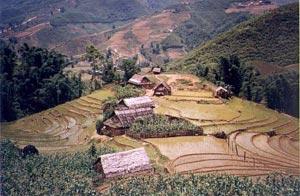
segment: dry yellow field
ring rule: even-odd
[[[1,124],[1,138],[9,138],[16,144],[21,147],[30,144],[34,144],[41,152],[55,152],[61,150],[79,150],[84,149],[86,145],[90,142],[91,138],[95,133],[95,124],[96,120],[102,112],[101,107],[102,102],[109,96],[113,96],[113,92],[109,89],[96,91],[91,94],[44,111],[18,120],[13,122]]]
[[[163,155],[168,157],[171,160],[176,158],[187,154],[204,153],[226,153],[228,152],[227,143],[225,140],[216,138],[212,136],[186,136],[184,137],[159,138],[148,139],[145,141],[147,141],[158,147],[160,151]]]

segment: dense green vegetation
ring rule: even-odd
[[[120,100],[125,98],[136,97],[137,97],[143,94],[144,92],[144,90],[140,88],[136,88],[136,87],[129,85],[125,85],[127,86],[117,86],[116,91],[116,98]]]
[[[248,13],[226,14],[224,10],[229,7],[234,0],[216,0],[212,1],[192,1],[189,5],[185,6],[181,5],[173,6],[178,10],[188,10],[191,14],[191,19],[178,26],[173,34],[175,34],[181,38],[183,43],[190,49],[196,47],[204,42],[213,38],[220,33],[230,29],[230,28],[239,23],[248,19],[249,17]]]
[[[298,86],[298,73],[290,71],[279,73],[271,77],[260,75],[252,61],[259,60],[283,66],[299,62],[299,47],[297,43],[299,42],[299,25],[298,4],[292,4],[283,7],[259,17],[254,18],[237,26],[231,30],[223,34],[192,51],[183,59],[172,64],[171,69],[189,71],[207,79],[219,85],[230,85],[235,93],[250,100],[258,102],[265,101],[270,108],[272,108],[298,117],[298,94],[299,90]],[[231,66],[231,58],[225,59],[222,57],[238,56],[241,62],[241,66],[237,65]]]
[[[206,79],[219,85],[224,86],[233,91],[235,95],[238,95],[252,101],[258,102],[265,101],[268,107],[299,117],[299,82],[299,74],[294,71],[288,71],[272,75],[267,77],[263,76],[252,66],[248,66],[240,62],[239,58],[233,55],[228,58],[221,57],[216,67],[210,67],[200,64],[198,64],[194,70],[194,72],[197,76],[206,78]]]
[[[1,140],[1,147],[0,157],[1,165],[1,195],[96,195],[95,185],[100,184],[99,178],[93,168],[93,164],[98,156],[112,151],[106,147],[102,147],[96,150],[95,146],[90,148],[88,152],[67,153],[48,155],[34,155],[25,159],[21,157],[18,149],[8,140]]]
[[[160,115],[153,115],[155,116],[151,116],[137,119],[131,126],[129,130],[125,133],[128,135],[135,138],[144,138],[165,137],[180,136],[195,135],[199,135],[203,134],[203,132],[201,128],[196,126],[188,121],[186,120],[174,118],[169,117]]]
[[[174,176],[164,176],[160,175],[154,176],[137,177],[133,177],[121,183],[112,183],[108,195],[126,195],[130,194],[139,195],[264,195],[268,196],[279,195],[288,195],[295,196],[300,194],[300,179],[297,177],[284,177],[277,175],[271,175],[266,178],[266,180],[259,180],[257,183],[249,178],[245,178],[233,176],[219,175],[190,175],[182,176],[178,175]]]
[[[277,74],[267,78],[264,82],[265,83],[264,88],[265,95],[268,107],[299,117],[299,73],[293,72],[294,71],[284,72],[286,73]]]
[[[101,78],[104,82],[109,83],[115,82],[116,83],[127,83],[127,82],[132,76],[140,71],[140,69],[138,65],[137,64],[137,58],[136,56],[132,58],[124,59],[119,63],[119,69],[117,69],[117,66],[113,63],[112,54],[111,50],[107,50],[106,53],[101,53],[95,46],[91,45],[86,47],[86,49],[85,60],[89,61],[92,69],[92,76],[91,82],[95,79],[94,75],[95,76],[97,72],[101,75]]]
[[[64,75],[62,71],[68,62],[64,56],[55,52],[40,48],[30,47],[26,44],[22,45],[20,48],[16,48],[16,44],[0,41],[0,63],[1,71],[0,75],[1,87],[1,121],[10,121],[47,109],[81,96],[83,89],[81,78],[74,75],[70,76]]]
[[[247,21],[222,34],[216,38],[198,47],[183,59],[173,64],[175,69],[181,69],[188,70],[194,67],[198,64],[204,64],[208,66],[215,66],[220,56],[227,56],[234,54],[240,57],[243,62],[254,60],[260,60],[268,62],[272,62],[278,65],[287,65],[299,62],[299,17],[298,12],[299,4],[290,4],[292,5],[283,6],[276,10],[259,17],[254,18]]]

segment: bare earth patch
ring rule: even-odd
[[[227,14],[243,12],[248,12],[255,15],[259,15],[263,14],[268,11],[273,10],[277,8],[278,8],[278,6],[274,4],[269,4],[271,5],[254,5],[241,8],[235,7],[231,7],[225,10],[225,11]]]

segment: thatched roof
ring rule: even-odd
[[[157,90],[157,89],[162,87],[168,89],[166,90],[171,91],[171,87],[165,82],[163,82],[159,83],[155,88],[154,86],[154,91]]]
[[[105,177],[108,178],[119,176],[125,176],[123,175],[150,170],[152,169],[148,156],[144,148],[137,148],[139,149],[135,149],[127,151],[116,153],[108,154],[100,156],[102,168],[104,173]]]
[[[144,117],[153,115],[153,108],[149,107],[145,107],[147,108],[139,108],[124,110],[120,110],[122,111],[115,110],[115,114],[119,120],[123,128],[128,127],[136,120],[136,119],[140,117]]]
[[[223,87],[220,86],[215,90],[216,92],[221,91],[228,92],[228,90]]]
[[[144,83],[148,83],[151,81],[145,76],[143,76],[141,75],[136,74],[132,76],[133,77],[129,79],[128,83],[130,83],[136,85],[142,85]]]
[[[161,73],[161,68],[159,67],[155,67],[157,68],[153,68],[152,72],[153,70],[153,73]]]
[[[125,106],[131,109],[132,108],[150,107],[154,107],[154,103],[152,99],[150,97],[146,96],[140,96],[142,97],[127,98],[122,100],[119,104],[123,103]]]

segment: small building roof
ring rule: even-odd
[[[139,85],[141,85],[143,80],[145,79],[149,81],[150,81],[146,76],[138,75],[140,74],[136,74],[134,75],[130,78],[128,82],[132,84]]]
[[[152,71],[155,73],[161,73],[161,68],[159,67],[155,67],[155,69],[154,67]]]
[[[144,171],[149,170],[152,168],[150,164],[150,161],[148,156],[144,148],[139,148],[131,150],[122,152],[108,154],[100,156],[101,163],[102,167],[105,177],[109,178],[111,177],[122,176],[128,174]]]
[[[123,102],[125,106],[127,106],[129,108],[133,108],[150,107],[154,107],[154,103],[152,99],[148,96],[143,96],[139,97],[136,97],[123,99],[120,103]]]
[[[171,91],[171,87],[165,82],[164,81],[158,84],[158,85],[154,87],[154,91],[158,88],[162,86],[164,87],[169,91]]]
[[[118,111],[117,109],[115,112],[115,114],[118,118],[123,128],[128,127],[136,120],[136,119],[140,117],[144,117],[153,115],[153,108],[149,107],[145,108],[143,108],[131,109]]]
[[[223,87],[219,86],[216,90],[217,93],[219,91],[222,90],[226,92],[228,92],[228,90]]]

